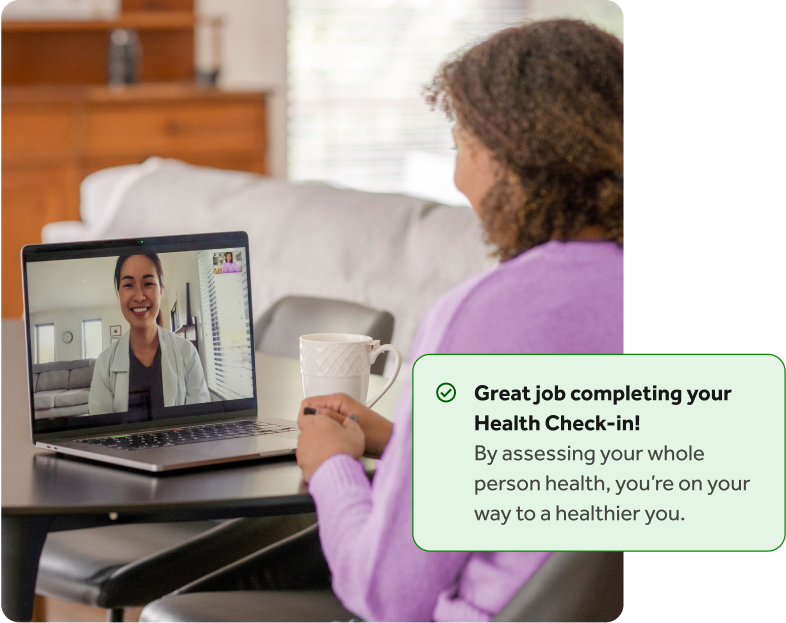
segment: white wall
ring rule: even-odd
[[[118,325],[122,327],[121,334],[125,334],[129,329],[129,325],[123,317],[119,304],[111,307],[88,307],[81,309],[69,309],[57,311],[47,311],[30,314],[32,346],[32,353],[35,357],[36,346],[35,341],[35,325],[54,323],[55,341],[55,361],[68,361],[82,359],[82,320],[102,319],[102,350],[110,346],[110,326]],[[65,331],[70,331],[73,335],[73,341],[69,344],[63,343],[62,336]]]
[[[118,304],[118,300],[114,285],[114,273],[117,257],[104,257],[49,261],[43,262],[31,262],[27,264],[28,287],[28,308],[31,313],[69,309],[77,309],[112,306]]]
[[[264,89],[272,92],[268,100],[268,131],[269,147],[268,154],[269,172],[273,177],[287,178],[286,138],[287,66],[286,52],[287,42],[287,0],[195,0],[195,9],[198,15],[217,16],[224,18],[222,54],[223,60],[218,86],[228,89]],[[200,29],[197,44],[198,49],[204,45]]]

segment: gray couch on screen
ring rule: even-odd
[[[33,378],[35,419],[67,416],[87,415],[89,394],[96,359],[82,359],[84,360],[64,361],[32,365]]]

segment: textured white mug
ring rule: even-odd
[[[345,393],[370,407],[380,399],[395,381],[402,363],[402,355],[394,345],[380,345],[380,341],[364,335],[337,333],[306,334],[300,337],[300,359],[304,396],[307,397],[337,393]],[[386,351],[392,352],[396,358],[395,369],[389,380],[378,394],[366,402],[368,391],[370,368],[380,353]]]

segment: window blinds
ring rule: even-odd
[[[99,318],[95,320],[83,320],[82,325],[82,331],[83,337],[82,350],[84,358],[97,358],[103,350],[102,329],[102,322]]]
[[[54,324],[40,324],[35,326],[36,352],[36,363],[40,364],[54,362],[55,358],[54,329]]]
[[[210,391],[225,400],[253,397],[252,379],[250,330],[246,261],[243,257],[240,273],[226,274],[214,273],[214,251],[201,251],[198,257],[201,296],[202,320],[204,328],[207,384]]]
[[[526,17],[527,1],[515,0],[290,0],[288,164],[291,178],[298,180],[323,180],[363,190],[417,194],[451,203],[469,205],[452,183],[454,155],[449,123],[441,113],[430,111],[420,92],[449,54],[484,37],[506,25],[517,23]]]

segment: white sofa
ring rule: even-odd
[[[47,225],[42,232],[44,243],[239,230],[249,233],[254,315],[259,316],[274,302],[289,293],[351,300],[389,310],[396,320],[393,341],[407,357],[420,318],[443,293],[472,275],[493,266],[478,220],[470,209],[443,205],[402,195],[371,193],[337,188],[323,184],[294,184],[254,174],[193,166],[179,161],[152,158],[142,164],[105,169],[88,176],[82,184],[81,222],[64,222]]]

